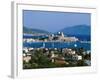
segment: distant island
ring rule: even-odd
[[[91,31],[91,27],[88,25],[75,25],[77,26],[65,27],[65,28],[55,32],[55,33],[60,32],[62,32],[67,35],[90,35]],[[26,27],[23,27],[23,33],[38,33],[51,34],[51,32],[45,30],[39,29],[30,28]]]
[[[91,33],[91,27],[87,25],[75,25],[77,26],[68,27],[58,31],[62,32],[67,35],[90,35]]]
[[[39,33],[44,34],[50,34],[50,32],[40,29],[36,29],[25,27],[23,27],[23,33],[30,34],[34,34],[38,33],[39,35]]]
[[[29,38],[31,36],[38,36],[38,39],[32,39],[34,40],[30,39],[32,40],[28,39],[24,39],[24,41],[67,41],[68,42],[81,40],[77,38],[80,38],[80,35],[85,41],[87,37],[88,40],[90,40],[90,34],[91,34],[90,30],[90,26],[86,25],[77,25],[75,26],[69,27],[59,30],[58,32],[52,33],[51,32],[40,29],[35,29],[31,28],[23,27],[23,33],[24,35],[22,36],[27,36]],[[85,35],[85,39],[84,37]],[[41,36],[43,37],[40,37]]]

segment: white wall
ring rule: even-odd
[[[0,0],[0,80],[11,80],[10,76],[9,78],[10,74],[10,73],[11,68],[10,70],[11,65],[10,67],[11,61],[10,62],[11,58],[11,0]],[[98,7],[97,10],[98,13],[97,14],[98,26],[95,26],[96,29],[97,27],[97,32],[96,39],[94,39],[97,47],[95,48],[98,48],[96,52],[98,55],[98,71],[97,73],[85,74],[80,74],[68,75],[60,77],[61,76],[54,77],[47,79],[49,78],[43,78],[43,80],[99,80],[100,71],[99,66],[100,68],[100,62],[99,64],[100,57],[99,59],[100,55],[99,48],[100,48],[99,43],[100,45],[100,35],[99,37],[100,31],[99,32],[100,28],[100,22],[99,24],[100,18],[100,7],[99,2],[100,4],[99,0],[72,0],[75,2],[72,4],[78,5],[76,4],[81,5],[96,6]],[[67,4],[65,5],[70,4],[67,1],[71,2],[71,0],[34,0],[34,2],[40,3],[44,3],[49,4],[47,3],[58,4]],[[34,78],[32,79],[24,79],[27,80],[33,80]]]

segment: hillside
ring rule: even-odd
[[[70,27],[63,28],[65,29],[60,30],[60,32],[62,32],[67,35],[90,35],[91,31],[91,27],[87,25],[78,25]]]
[[[37,33],[46,34],[51,34],[49,32],[44,30],[36,29],[31,28],[23,27],[23,33],[29,33],[33,34]]]

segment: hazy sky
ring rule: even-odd
[[[66,27],[69,27],[77,25],[82,25],[82,24],[86,25],[90,25],[91,24],[90,20],[91,22],[91,15],[88,13],[78,13],[64,12],[57,12],[43,11],[35,11],[27,10],[23,10],[23,26],[26,27],[32,28],[45,30],[51,32],[56,32]]]

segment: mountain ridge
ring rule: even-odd
[[[59,30],[59,32],[62,32],[66,35],[90,35],[91,33],[91,27],[88,25],[75,25],[77,26],[67,27],[63,29]]]
[[[23,32],[26,33],[34,33],[32,34],[37,33],[41,33],[46,34],[50,34],[50,32],[44,30],[32,28],[23,27]]]
[[[66,35],[90,35],[91,33],[91,27],[88,25],[77,25],[70,27],[66,27],[54,33],[61,32],[62,32]],[[40,33],[43,34],[41,33],[46,34],[50,34],[52,33],[45,30],[37,29],[31,28],[23,27],[23,32],[26,33],[34,33],[32,34],[36,33]]]

